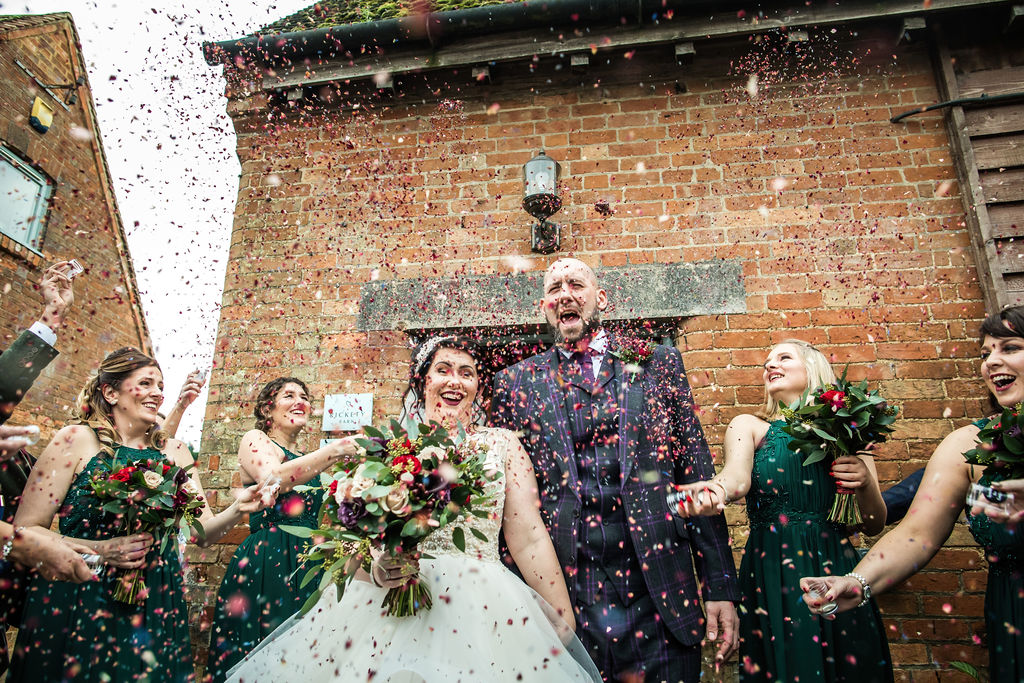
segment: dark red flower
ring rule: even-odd
[[[422,465],[419,459],[412,455],[402,455],[394,458],[391,466],[393,471],[400,472],[407,472],[414,475],[420,473],[422,469]]]
[[[830,405],[833,410],[839,410],[845,406],[845,400],[846,396],[844,392],[837,390],[830,390],[825,392],[824,392],[819,396],[819,400],[824,404]]]
[[[118,481],[127,483],[129,480],[131,475],[136,469],[135,467],[129,466],[121,469],[110,476],[110,479]]]

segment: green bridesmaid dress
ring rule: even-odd
[[[1024,625],[1024,530],[1010,531],[1003,525],[995,523],[985,515],[972,516],[967,508],[967,522],[977,543],[985,548],[989,569],[985,602],[985,616],[989,655],[989,678],[992,683],[1018,683],[1024,679],[1024,636],[1021,631]],[[987,472],[978,483],[987,485],[1004,478]],[[981,429],[989,420],[982,420],[974,424]]]
[[[149,555],[145,581],[150,591],[144,603],[137,606],[115,601],[112,597],[120,572],[107,566],[99,581],[78,584],[50,582],[36,576],[29,587],[24,615],[20,625],[12,665],[7,679],[9,683],[73,680],[77,682],[112,682],[143,681],[150,683],[176,682],[194,679],[187,611],[177,539],[171,538],[162,554],[156,545]],[[166,457],[155,449],[118,448],[115,457],[98,453],[74,479],[60,511],[59,532],[72,538],[105,539],[117,536],[117,519],[101,510],[101,503],[93,494],[88,482],[95,471],[110,471],[114,458],[119,466],[144,457],[162,461]]]
[[[844,526],[826,520],[835,495],[835,483],[824,461],[803,467],[803,457],[791,450],[782,420],[772,422],[764,439],[755,452],[747,504],[750,532],[739,571],[740,603],[740,681],[805,683],[821,681],[889,682],[893,680],[892,663],[883,625],[875,602],[839,615],[833,622],[812,614],[803,601],[799,582],[802,577],[846,574],[852,571],[860,558]]]
[[[288,617],[297,612],[316,588],[315,580],[303,588],[298,587],[305,572],[295,572],[299,565],[299,555],[304,551],[307,541],[279,529],[280,524],[316,528],[322,496],[320,489],[280,495],[275,506],[249,516],[250,534],[238,547],[222,581],[218,594],[212,631],[208,667],[214,683],[224,681],[229,670]],[[299,456],[282,447],[287,461]]]

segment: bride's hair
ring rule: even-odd
[[[827,358],[816,348],[808,342],[798,339],[785,339],[771,347],[774,349],[781,345],[787,344],[796,347],[797,355],[805,369],[807,377],[807,389],[812,393],[825,386],[836,382],[836,376]],[[766,386],[765,393],[765,404],[762,415],[769,420],[780,419],[782,406],[769,394]]]
[[[478,377],[478,386],[477,395],[473,405],[472,422],[482,424],[485,417],[483,396],[486,385],[482,364],[482,348],[478,343],[468,337],[453,335],[429,337],[418,345],[413,351],[410,363],[410,375],[407,388],[403,396],[403,407],[400,420],[403,424],[411,421],[423,422],[425,405],[425,381],[430,368],[437,353],[441,348],[463,351],[472,357],[475,363]]]

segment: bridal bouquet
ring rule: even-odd
[[[813,394],[805,392],[801,399],[781,411],[786,421],[783,431],[791,436],[791,444],[794,450],[806,455],[804,466],[826,459],[832,460],[843,455],[854,455],[871,444],[883,442],[892,431],[898,409],[890,404],[875,390],[868,390],[866,380],[856,384],[848,382],[845,371],[835,384],[825,386]],[[827,520],[847,525],[856,525],[862,522],[860,510],[853,490],[837,485],[837,494]]]
[[[164,551],[169,540],[177,534],[178,529],[192,527],[201,538],[205,534],[197,518],[206,504],[185,469],[166,462],[148,459],[140,459],[121,466],[115,461],[109,472],[96,471],[89,483],[94,494],[102,503],[102,510],[117,516],[120,521],[120,529],[126,533],[150,533],[160,545],[160,553]],[[147,590],[144,579],[145,567],[126,569],[113,593],[113,599],[130,604],[141,604],[146,600]]]
[[[982,427],[977,436],[978,445],[964,454],[967,463],[985,466],[986,472],[997,471],[1004,473],[1007,478],[1015,479],[1024,477],[1024,413],[1024,405],[1019,403],[1011,407],[1007,407],[998,415],[990,420]]]
[[[465,551],[465,530],[457,523],[467,515],[487,517],[491,511],[481,509],[492,497],[484,487],[502,474],[485,465],[487,446],[462,439],[457,444],[443,427],[435,423],[417,425],[412,436],[394,419],[387,430],[364,427],[365,438],[356,441],[366,453],[356,462],[338,463],[330,473],[321,476],[325,492],[319,528],[315,530],[292,526],[280,527],[296,535],[317,540],[303,555],[304,561],[315,565],[302,580],[303,587],[321,572],[320,585],[302,609],[308,610],[332,581],[337,585],[340,598],[345,586],[360,567],[368,568],[372,561],[371,552],[397,555],[415,553],[422,539],[449,526],[453,543],[459,550]],[[404,585],[389,590],[382,605],[391,616],[409,616],[432,606],[429,588],[413,575]],[[469,530],[482,541],[488,540],[478,529]]]

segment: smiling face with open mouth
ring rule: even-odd
[[[763,377],[768,394],[782,405],[788,405],[799,399],[808,386],[808,375],[807,370],[796,346],[792,344],[784,343],[776,346],[772,349],[764,365]]]
[[[299,385],[289,381],[281,387],[274,399],[274,404],[269,413],[269,418],[271,429],[275,427],[286,430],[290,430],[297,426],[305,426],[312,409],[307,393]]]
[[[121,431],[126,432],[137,426],[150,427],[157,422],[159,409],[163,402],[163,382],[161,370],[155,366],[147,366],[135,370],[124,379],[116,389],[108,385],[103,387],[103,394],[108,403],[112,404],[112,410],[115,426]]]
[[[589,338],[597,331],[600,325],[601,313],[607,306],[607,296],[605,291],[597,286],[597,279],[590,267],[577,259],[560,259],[551,265],[545,274],[544,293],[541,303],[542,311],[558,342],[568,346]]]
[[[437,350],[426,376],[424,384],[425,418],[429,421],[435,421],[447,426],[458,420],[464,427],[470,426],[472,415],[472,407],[478,393],[479,379],[476,363],[470,354],[461,350],[441,347]]]
[[[1001,406],[1008,407],[1024,401],[1024,338],[1015,337],[1001,338],[986,335],[983,340],[981,352],[982,357],[981,374],[988,387]]]

